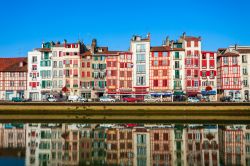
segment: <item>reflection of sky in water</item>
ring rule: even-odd
[[[9,165],[68,165],[130,165],[182,165],[250,165],[250,125],[227,125],[177,124],[100,124],[34,124],[16,124],[0,124],[0,166],[8,164]]]

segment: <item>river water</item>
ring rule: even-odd
[[[69,165],[117,165],[126,166],[128,165],[147,166],[220,166],[239,165],[250,166],[250,125],[246,124],[164,124],[79,124],[69,123],[65,124],[57,123],[2,123],[0,126],[0,165],[52,166]]]

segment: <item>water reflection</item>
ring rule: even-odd
[[[127,124],[35,124],[0,124],[0,156],[8,157],[13,156],[24,159],[27,166],[32,165],[50,166],[67,165],[133,165],[143,166],[147,165],[160,166],[193,166],[203,165],[207,166],[230,165],[250,165],[250,125],[197,125],[193,124],[179,125]]]

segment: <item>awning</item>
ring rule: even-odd
[[[184,92],[182,91],[174,91],[173,95],[178,96],[184,95]]]
[[[202,90],[201,93],[203,96],[206,95],[216,95],[216,91],[214,90],[208,91]]]
[[[151,96],[171,96],[173,94],[171,92],[168,92],[164,93],[151,93]]]
[[[198,92],[187,92],[187,96],[192,97],[196,97],[198,94]]]

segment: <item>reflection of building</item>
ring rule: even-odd
[[[91,125],[90,125],[80,128],[80,132],[79,149],[79,165],[92,165],[92,152],[93,128],[92,129]]]
[[[148,129],[144,128],[135,128],[133,134],[133,142],[134,148],[133,146],[134,152],[134,165],[137,166],[147,166],[151,165],[150,162],[150,134]]]
[[[0,58],[0,100],[11,100],[13,96],[14,97],[27,98],[27,93],[26,95],[27,87],[27,58]]]
[[[97,127],[93,132],[92,155],[93,164],[91,165],[102,165],[106,164],[106,131],[107,129],[103,127]]]
[[[250,125],[247,125],[246,127],[245,134],[245,138],[244,136],[245,140],[244,139],[245,142],[245,147],[246,161],[246,166],[249,166],[250,164]]]
[[[245,165],[245,157],[244,134],[244,125],[233,125],[231,126],[220,126],[219,131],[219,142],[220,146],[219,147],[220,155],[220,159],[223,165]]]
[[[151,158],[150,156],[151,164],[152,165],[172,165],[173,156],[173,139],[172,141],[173,135],[173,128],[158,128],[160,129],[155,128],[150,130],[150,144],[151,146],[150,151]]]
[[[181,166],[185,166],[186,164],[186,153],[185,146],[186,148],[185,142],[186,144],[185,137],[185,132],[186,132],[183,125],[176,125],[174,128],[174,134],[172,140],[173,138],[173,165]]]

